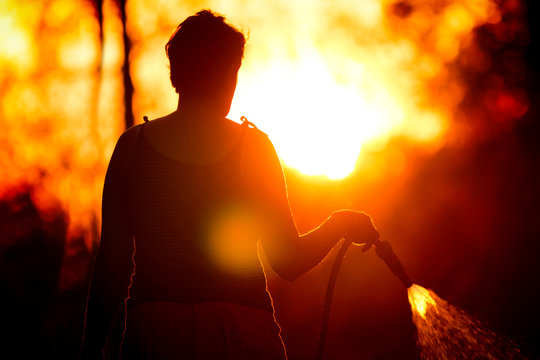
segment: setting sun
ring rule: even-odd
[[[448,61],[456,57],[462,49],[469,46],[471,30],[490,16],[492,10],[488,1],[479,2],[473,7],[460,0],[437,14],[425,13],[424,8],[420,7],[405,17],[397,16],[390,3],[372,0],[364,2],[360,5],[341,8],[329,8],[322,2],[314,2],[313,6],[296,11],[294,6],[282,16],[275,16],[274,26],[269,28],[256,10],[246,9],[245,16],[236,16],[233,20],[248,27],[250,35],[230,118],[237,119],[244,115],[269,135],[285,165],[308,175],[322,175],[332,179],[342,179],[363,163],[363,148],[381,149],[391,138],[398,137],[435,149],[440,146],[455,107],[463,97],[466,90],[462,82],[453,80]],[[433,87],[438,87],[439,98],[437,102],[432,101]],[[428,35],[432,37],[432,45],[422,40]],[[408,31],[404,33],[399,25],[407,25]],[[269,7],[268,12],[277,11]]]
[[[295,168],[308,175],[325,175],[333,180],[347,176],[353,170],[362,145],[366,140],[376,135],[388,120],[387,114],[375,104],[366,100],[358,88],[345,84],[338,84],[317,54],[310,54],[295,62],[285,60],[271,64],[263,72],[246,79],[246,84],[241,84],[237,92],[238,105],[232,112],[253,114],[253,120],[268,132],[286,165]]]

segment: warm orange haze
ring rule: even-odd
[[[269,134],[285,164],[309,175],[325,175],[332,179],[344,178],[353,170],[358,160],[361,168],[365,159],[358,157],[363,146],[368,152],[382,149],[391,137],[402,136],[413,142],[424,142],[434,149],[441,143],[455,108],[467,89],[463,81],[456,77],[448,65],[463,51],[475,45],[470,31],[480,24],[499,21],[500,13],[490,1],[454,1],[437,14],[422,5],[406,19],[394,23],[397,17],[391,1],[369,0],[355,3],[318,1],[264,2],[242,6],[242,11],[236,11],[236,5],[206,2],[164,12],[169,15],[177,11],[189,13],[200,7],[210,7],[231,15],[229,19],[249,33],[248,45],[230,118],[238,120],[243,114]],[[155,7],[155,3],[141,1],[130,4],[134,31],[140,36],[141,48],[134,59],[136,87],[149,87],[173,101],[166,79],[167,70],[160,49],[167,33],[162,34],[161,18],[148,15]],[[137,98],[136,114],[161,114],[165,103],[150,99],[144,94]],[[436,102],[430,101],[434,90],[441,98]],[[423,43],[425,36],[430,37],[431,47]],[[407,32],[400,31],[404,25],[409,27]],[[163,9],[172,6],[162,2]]]
[[[540,195],[538,165],[538,77],[533,52],[534,28],[527,23],[527,11],[535,0],[278,0],[274,1],[64,0],[34,1],[0,1],[0,172],[1,227],[0,262],[10,260],[6,250],[40,223],[48,234],[61,233],[62,254],[58,279],[61,304],[68,304],[58,318],[66,326],[58,331],[76,347],[79,305],[70,294],[85,297],[92,260],[99,242],[103,181],[116,141],[125,129],[125,66],[129,66],[134,124],[163,116],[177,108],[177,95],[171,85],[164,45],[180,21],[203,8],[222,14],[248,36],[229,119],[239,122],[242,115],[270,136],[284,167],[291,208],[299,231],[310,229],[330,212],[342,208],[364,210],[372,215],[383,239],[391,242],[415,285],[407,292],[373,253],[349,250],[337,283],[327,347],[328,358],[391,358],[417,334],[425,359],[451,357],[436,346],[455,331],[464,344],[475,340],[471,325],[482,326],[476,345],[495,357],[506,351],[517,359],[521,356],[510,341],[497,348],[498,332],[465,314],[472,313],[528,345],[530,354],[540,355],[537,315],[526,313],[540,300],[529,282],[536,273]],[[311,359],[315,349],[322,297],[336,250],[320,266],[290,285],[268,270],[266,259],[261,257],[291,360]],[[211,233],[215,263],[232,274],[240,268],[257,267],[241,242],[253,232],[242,221],[249,216],[240,209],[229,209],[214,220]],[[17,215],[29,206],[34,222]],[[129,50],[128,63],[123,55],[126,43]],[[75,351],[59,346],[56,353]],[[0,289],[5,272],[0,265]],[[13,264],[27,264],[14,256]],[[457,345],[449,351],[462,351]]]
[[[214,2],[194,2],[189,5],[166,1],[127,1],[127,30],[132,42],[131,73],[134,84],[134,111],[136,123],[141,122],[142,116],[159,117],[175,105],[175,95],[170,86],[163,45],[180,18],[200,8],[209,7],[229,15],[230,20],[248,32],[249,40],[230,117],[237,122],[242,114],[270,135],[285,165],[308,175],[324,175],[331,179],[344,178],[356,168],[371,178],[401,174],[407,165],[405,154],[398,147],[386,145],[394,138],[400,138],[431,154],[445,142],[456,107],[467,92],[467,85],[454,65],[455,60],[479,71],[489,66],[489,59],[478,47],[471,31],[478,25],[500,22],[500,10],[490,1],[449,1],[438,9],[422,3],[410,11],[388,1],[336,2],[270,2],[242,4]],[[73,226],[86,228],[99,206],[100,181],[115,140],[122,129],[122,84],[121,80],[122,40],[119,11],[114,2],[104,1],[103,51],[100,50],[99,25],[91,3],[59,1],[38,4],[6,2],[1,20],[3,49],[0,56],[3,68],[3,140],[19,151],[3,152],[3,183],[29,182],[43,184],[45,190],[54,192],[68,208]],[[526,110],[527,98],[509,99],[511,105],[515,102]],[[68,168],[69,176],[60,175]]]

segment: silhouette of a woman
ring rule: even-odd
[[[83,354],[85,358],[101,358],[114,317],[129,291],[125,335],[121,357],[128,359],[287,359],[257,253],[259,239],[271,266],[281,277],[291,281],[319,263],[343,236],[369,247],[378,235],[369,217],[364,213],[347,210],[336,211],[319,226],[306,234],[299,235],[290,211],[282,169],[272,144],[264,133],[246,123],[238,124],[226,119],[236,87],[238,71],[243,57],[245,38],[241,32],[226,23],[224,18],[204,10],[181,23],[166,45],[172,85],[180,95],[177,110],[166,116],[128,129],[119,139],[109,164],[104,186],[101,242],[96,261],[88,303]]]

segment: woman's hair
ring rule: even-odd
[[[209,10],[202,10],[182,22],[177,28],[165,46],[165,50],[170,62],[170,74],[171,82],[177,93],[195,95],[207,95],[219,90],[222,84],[229,78],[231,69],[237,72],[242,61],[246,39],[243,33],[225,22],[225,17],[213,13]]]

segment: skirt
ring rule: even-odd
[[[211,302],[195,303],[163,302],[159,301],[141,304],[128,310],[124,337],[121,354],[122,360],[161,360],[176,359],[211,360],[215,359],[228,360],[258,359],[263,360],[286,360],[287,356],[280,332],[280,327],[276,322],[272,313],[230,302]]]

